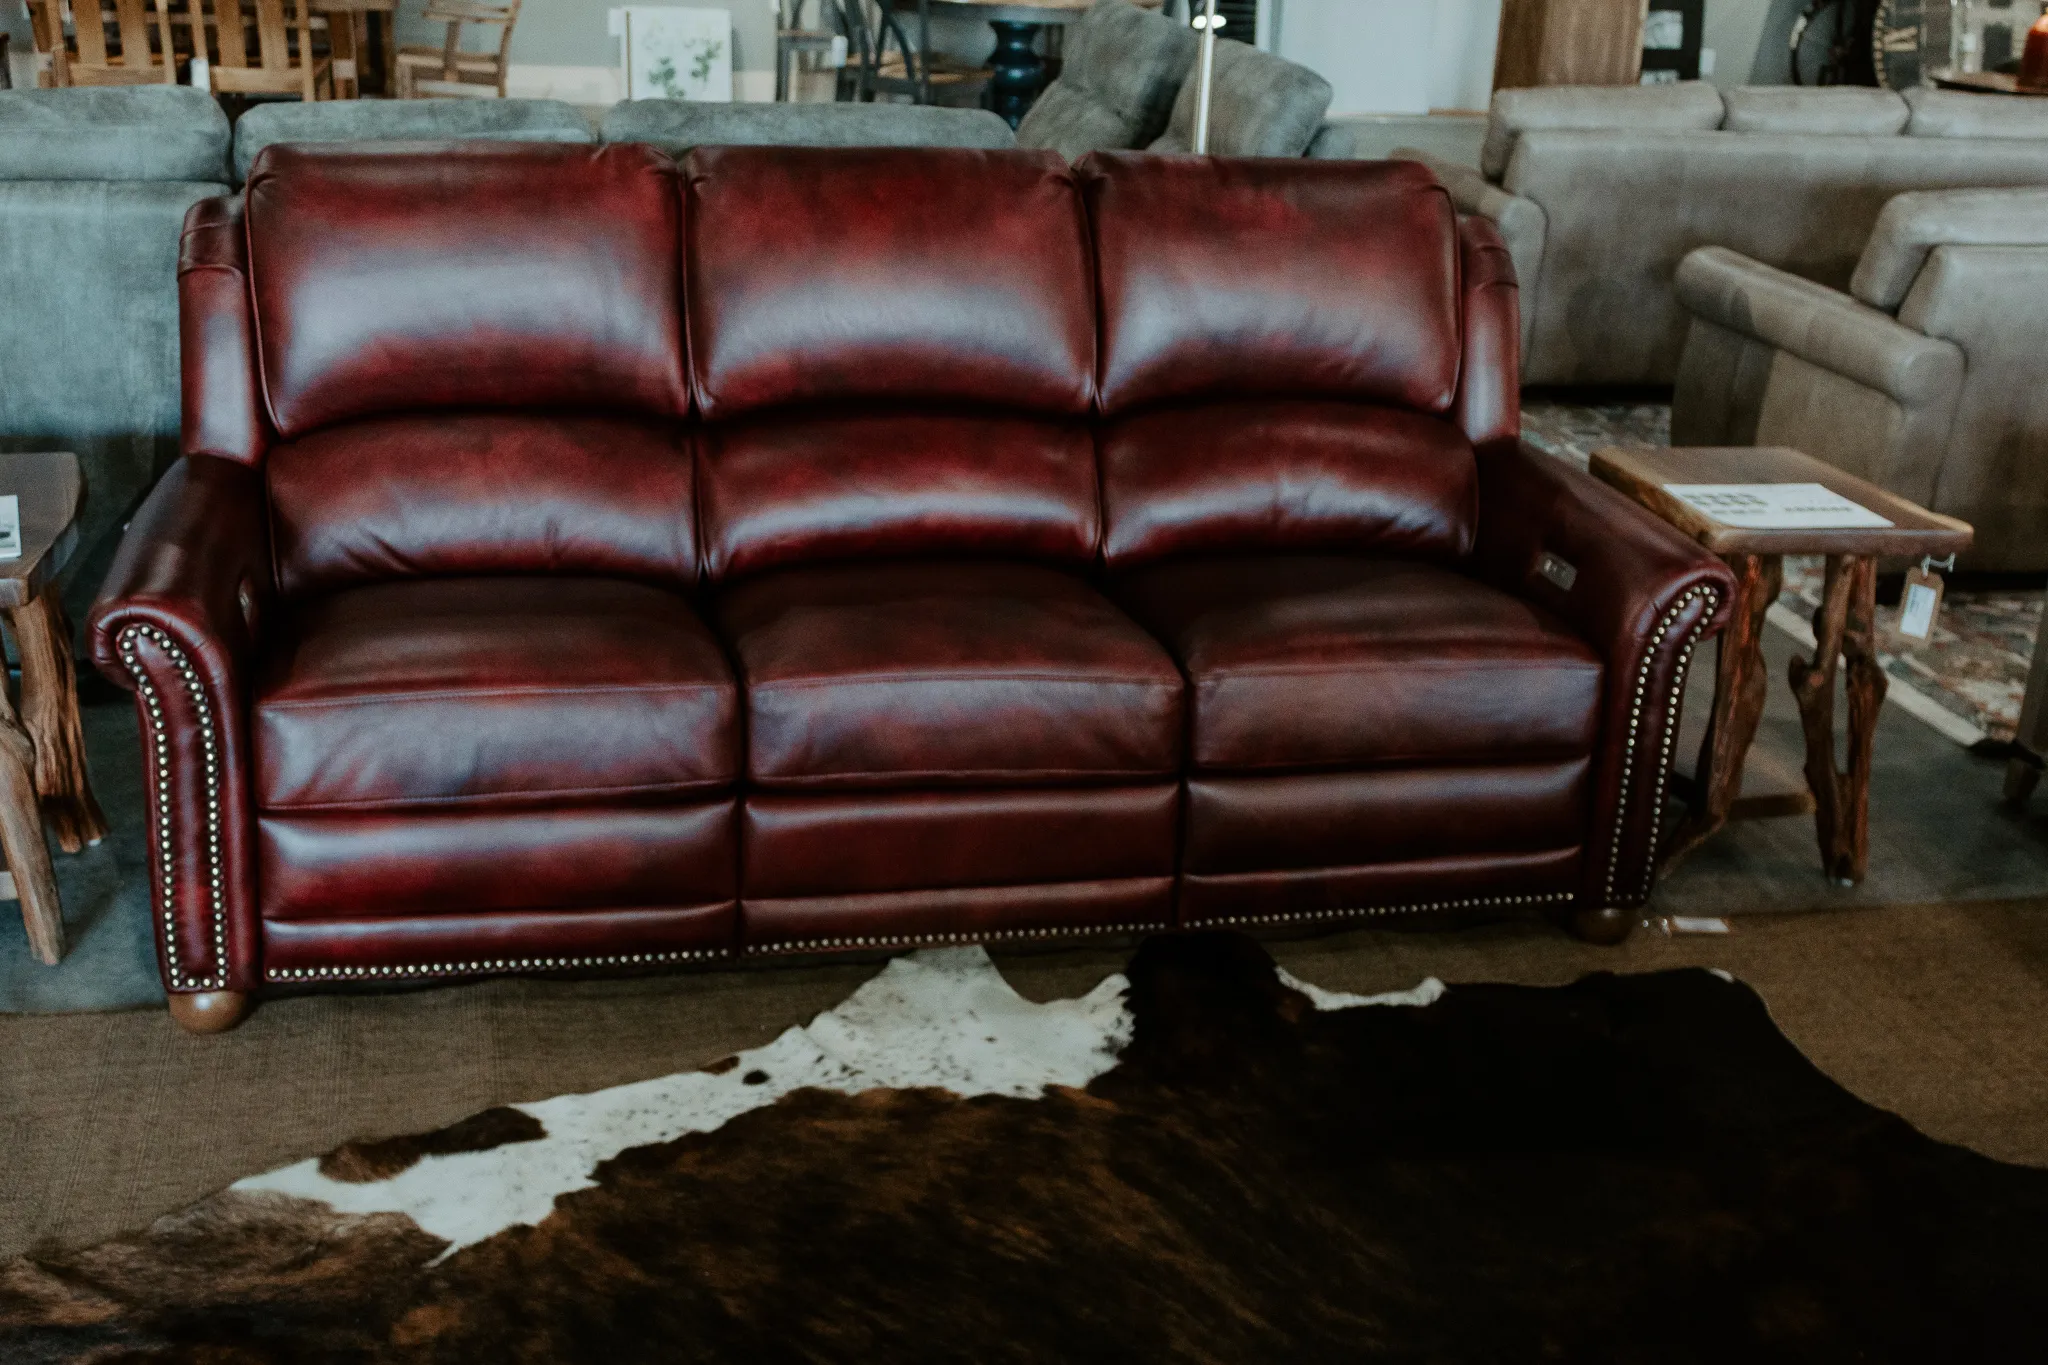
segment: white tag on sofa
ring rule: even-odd
[[[0,495],[0,559],[13,559],[21,557],[22,549],[18,495]]]

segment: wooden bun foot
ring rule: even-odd
[[[185,1031],[195,1034],[214,1034],[230,1030],[242,1021],[249,1009],[249,996],[244,992],[218,991],[186,994],[173,993],[168,996],[168,1006],[172,1019]]]
[[[1634,926],[1637,913],[1610,907],[1600,908],[1582,908],[1571,911],[1566,920],[1566,926],[1570,932],[1583,941],[1601,946],[1612,946],[1620,944],[1628,937]]]

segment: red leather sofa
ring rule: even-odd
[[[1593,937],[1618,937],[1647,893],[1680,690],[1694,645],[1718,628],[1731,583],[1723,566],[1591,479],[1518,446],[1516,287],[1501,244],[1415,164],[1279,162],[945,150],[699,149],[680,168],[649,148],[504,146],[268,149],[239,200],[202,202],[188,220],[181,267],[185,454],[137,515],[90,623],[96,660],[142,709],[163,975],[181,1023],[225,1027],[265,989],[1202,926],[1300,924],[1415,911],[1545,910]]]

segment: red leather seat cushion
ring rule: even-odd
[[[1079,578],[1038,566],[1008,563],[933,561],[789,570],[740,584],[719,598],[713,616],[739,662],[747,709],[750,779],[768,788],[1057,784],[1176,774],[1181,741],[1182,679],[1164,649]]]
[[[1165,640],[1192,680],[1192,767],[1198,771],[1264,771],[1587,754],[1595,742],[1603,665],[1588,645],[1553,615],[1450,570],[1409,560],[1295,556],[1199,560],[1161,565],[1123,579],[1117,596],[1134,616]]]
[[[265,810],[461,808],[536,802],[649,800],[729,786],[736,774],[736,688],[715,641],[682,596],[650,585],[589,578],[460,578],[400,582],[350,589],[304,603],[277,629],[257,683],[253,721],[258,802]]]

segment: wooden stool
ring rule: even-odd
[[[8,865],[12,894],[20,900],[31,947],[44,962],[55,966],[64,952],[63,922],[44,832],[45,815],[63,851],[73,853],[104,838],[108,826],[90,788],[85,761],[69,625],[52,581],[76,549],[78,516],[84,490],[76,457],[71,453],[0,454],[0,495],[12,493],[19,499],[21,554],[0,562],[0,607],[12,628],[21,664],[22,686],[18,713],[0,686],[0,848]]]
[[[1967,548],[1975,535],[1970,525],[1932,512],[1795,450],[1765,448],[1607,448],[1591,455],[1591,471],[1729,563],[1739,582],[1731,622],[1719,641],[1715,705],[1694,777],[1691,811],[1663,852],[1664,873],[1732,818],[1814,812],[1825,873],[1840,884],[1853,885],[1865,878],[1868,860],[1868,805],[1875,727],[1889,681],[1879,661],[1875,633],[1875,587],[1879,559],[1943,558]],[[1739,802],[1743,766],[1768,694],[1761,640],[1766,614],[1781,592],[1784,555],[1825,555],[1827,581],[1814,620],[1815,660],[1794,658],[1789,676],[1805,730],[1805,773],[1812,800],[1789,806],[1781,797]],[[1892,522],[1890,528],[1742,530],[1716,521],[1664,491],[1669,484],[1819,484]],[[1838,663],[1846,659],[1848,772],[1838,771],[1835,749],[1834,710]]]

